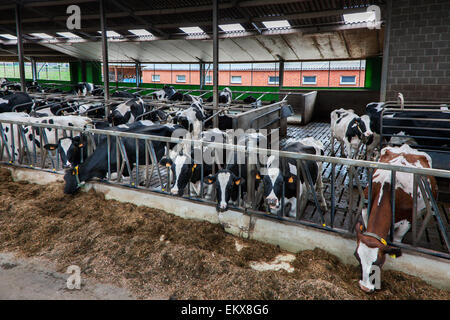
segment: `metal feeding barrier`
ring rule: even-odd
[[[44,147],[50,137],[44,129],[52,128],[53,139],[57,141],[60,137],[72,137],[82,134],[88,136],[88,158],[101,143],[107,143],[107,171],[103,181],[140,189],[145,189],[162,194],[170,195],[172,183],[168,168],[159,165],[155,146],[165,147],[165,156],[169,156],[169,150],[181,143],[199,148],[203,160],[203,149],[207,146],[219,152],[241,153],[245,159],[247,175],[247,184],[246,197],[239,200],[238,205],[229,208],[252,215],[256,215],[309,226],[346,235],[353,234],[355,224],[366,202],[370,214],[372,179],[374,170],[391,170],[391,191],[393,195],[397,172],[411,173],[414,182],[413,197],[412,244],[394,242],[392,236],[390,242],[394,245],[432,255],[450,259],[450,251],[447,228],[428,182],[428,176],[450,179],[450,171],[437,169],[415,168],[363,160],[340,158],[332,156],[313,155],[275,150],[250,146],[168,137],[164,137],[125,132],[87,128],[78,128],[39,123],[29,123],[25,121],[2,120],[0,124],[1,146],[1,161],[18,166],[31,167],[43,170],[61,172],[62,167],[59,161],[59,150],[47,151]],[[270,213],[261,200],[261,182],[258,190],[251,170],[258,168],[258,164],[250,164],[249,158],[256,155],[274,156],[278,158],[293,159],[296,164],[297,173],[301,171],[306,180],[307,197],[305,202],[312,202],[316,209],[316,219],[310,220],[303,217],[305,203],[297,201],[294,218],[287,216],[284,200],[284,188],[281,198],[281,210],[274,214]],[[353,200],[348,199],[347,215],[352,217],[347,229],[338,228],[334,226],[335,213],[337,209],[335,198],[336,181],[334,171],[336,165],[347,167],[348,172],[355,172],[348,180],[348,198],[352,197],[353,178],[365,173],[368,178],[368,199],[364,199],[364,193],[360,193],[358,209],[353,210]],[[315,187],[306,161],[313,161],[324,164],[328,163],[332,165],[331,186],[331,194],[327,202],[331,204],[329,212],[325,212],[321,209]],[[434,216],[442,243],[441,249],[428,248],[422,244],[425,229],[430,222]],[[202,165],[201,167],[200,195],[192,196],[189,183],[184,198],[211,204],[216,202],[205,197],[204,174]],[[418,189],[427,203],[424,212],[418,212],[417,204],[418,198]],[[136,144],[133,157],[126,151],[125,142]],[[19,157],[15,156],[15,135],[19,144]],[[301,199],[299,184],[301,179],[297,179],[297,199]],[[395,221],[395,197],[392,197],[393,204],[392,221]],[[6,141],[6,128],[9,128],[12,141]],[[28,140],[30,133],[32,138],[31,149]],[[420,223],[421,213],[425,216]],[[112,177],[114,173],[118,174],[116,178]],[[239,185],[239,193],[243,186]],[[357,187],[362,190],[362,184]],[[39,140],[34,139],[39,135]],[[135,158],[134,162],[129,160]]]

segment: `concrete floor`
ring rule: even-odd
[[[90,300],[107,299],[123,300],[134,299],[133,295],[125,289],[111,285],[98,283],[90,279],[85,279],[81,274],[81,290],[75,289],[71,290],[67,288],[67,280],[70,275],[58,272],[53,264],[43,259],[37,258],[20,258],[12,253],[0,253],[0,300],[18,299],[23,300],[33,300],[37,299],[52,300],[68,300],[77,299]]]

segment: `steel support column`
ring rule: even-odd
[[[31,62],[32,76],[33,81],[37,81],[37,66],[35,58],[31,58]]]
[[[390,38],[391,24],[392,4],[392,0],[388,0],[385,8],[386,8],[385,26],[384,29],[384,46],[383,51],[382,70],[381,78],[380,97],[380,101],[386,101],[387,87],[388,68],[389,62],[389,54]]]
[[[106,7],[105,9],[106,1],[104,0],[100,0],[100,14],[102,38],[102,47],[103,65],[103,69],[104,91],[104,97],[107,102],[109,99],[109,76],[108,53],[107,39],[106,26]],[[108,117],[109,113],[109,106],[107,106],[106,112]]]
[[[140,63],[136,63],[135,65],[136,77],[136,86],[139,87],[141,82],[141,65]]]
[[[16,28],[17,46],[18,50],[19,70],[20,79],[21,87],[21,91],[25,92],[26,91],[25,70],[24,65],[23,44],[22,29],[21,20],[21,4],[17,3],[16,4],[15,8]]]
[[[199,66],[200,78],[200,88],[201,90],[204,89],[205,81],[205,66],[204,62],[200,62]]]
[[[218,0],[213,0],[213,106],[218,109],[219,102],[218,104],[219,90],[218,86],[219,80],[219,69],[218,67],[219,59],[218,24]],[[213,118],[213,127],[216,128],[218,127],[218,116]]]

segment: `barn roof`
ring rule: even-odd
[[[219,2],[219,24],[239,23],[245,31],[233,32],[220,32],[220,62],[267,62],[282,59],[286,61],[344,59],[359,59],[382,54],[383,29],[368,29],[366,22],[345,24],[343,17],[344,13],[364,12],[369,5],[384,6],[385,0],[225,0]],[[108,39],[109,62],[197,63],[201,61],[212,62],[212,0],[111,0],[106,2],[107,29],[117,32],[120,37]],[[43,61],[74,60],[101,60],[101,38],[98,0],[22,0],[22,24],[25,56]],[[0,1],[0,34],[15,34],[15,1]],[[79,39],[70,39],[59,34],[67,31],[66,20],[68,16],[66,10],[69,5],[78,5],[81,10],[81,30],[71,30]],[[0,37],[0,60],[16,59],[16,40]],[[290,28],[267,28],[263,22],[287,20]],[[187,34],[181,31],[179,27],[199,27],[205,33]],[[132,29],[146,29],[152,36],[138,36],[132,33]],[[44,39],[31,35],[33,33],[47,33],[52,39]]]

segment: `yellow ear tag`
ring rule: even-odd
[[[79,147],[83,147],[85,145],[83,144],[79,144]]]
[[[256,179],[258,180],[262,179],[261,178],[259,174],[256,174]]]
[[[238,180],[236,180],[235,183],[237,185],[241,184],[240,183],[240,179]]]
[[[197,166],[197,164],[194,164],[192,168],[192,172],[194,172],[194,171]]]
[[[293,183],[294,181],[293,177],[291,177],[288,179],[288,183]]]
[[[166,167],[169,167],[167,168],[171,167],[171,164],[170,163],[166,163]]]
[[[212,179],[208,179],[208,182],[211,183],[214,181]]]
[[[394,254],[390,255],[391,258],[396,259],[396,255]]]
[[[382,240],[380,240],[382,244],[386,246],[387,244],[386,240],[382,238],[380,239]]]
[[[360,230],[363,231],[363,227],[364,226],[360,225]]]

